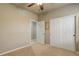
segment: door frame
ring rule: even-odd
[[[78,52],[79,52],[77,41],[77,26],[79,25],[78,22],[79,24],[78,19],[79,16],[75,16],[75,51]]]
[[[45,21],[45,44],[50,44],[50,21]]]

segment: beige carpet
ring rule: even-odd
[[[66,50],[58,48],[53,47],[48,45],[40,44],[33,44],[33,45],[19,50],[3,55],[6,56],[77,56],[77,54],[73,52]]]

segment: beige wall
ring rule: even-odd
[[[18,47],[25,46],[31,37],[30,36],[30,22],[32,19],[37,20],[38,18],[39,17],[35,14],[25,10],[18,8],[13,5],[9,4],[0,4],[0,52],[1,52],[9,50],[14,49]]]

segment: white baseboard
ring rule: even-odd
[[[32,45],[33,44],[28,44],[28,45],[20,47],[7,51],[0,53],[0,57],[1,56],[8,53],[21,49]]]

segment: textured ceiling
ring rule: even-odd
[[[17,6],[25,9],[38,14],[51,11],[51,10],[55,10],[55,9],[63,7],[67,5],[69,5],[69,3],[43,3],[44,10],[42,12],[40,9],[38,5],[34,5],[31,7],[26,7],[30,4],[28,3],[14,3],[16,4],[13,4]]]

